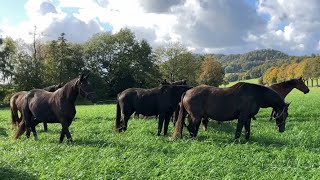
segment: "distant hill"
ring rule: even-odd
[[[233,75],[233,76],[237,75],[239,77],[234,77],[228,80],[234,79],[231,81],[236,80],[246,79],[257,78],[261,77],[264,72],[270,67],[288,62],[290,56],[287,54],[277,50],[271,49],[262,49],[260,50],[255,50],[247,53],[241,54],[233,54],[229,55],[219,54],[209,54],[216,57],[218,61],[222,63],[225,68],[225,72]]]

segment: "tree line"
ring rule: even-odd
[[[269,85],[274,83],[283,82],[283,81],[295,78],[303,77],[308,85],[313,87],[314,85],[319,86],[318,80],[320,77],[320,56],[313,55],[310,57],[305,57],[301,59],[292,58],[289,62],[290,63],[283,64],[280,66],[270,67],[272,68],[267,69],[261,79],[262,83]]]
[[[154,50],[146,40],[138,40],[130,29],[121,29],[118,33],[112,34],[108,32],[102,32],[94,35],[84,43],[72,43],[67,41],[64,32],[55,40],[43,42],[41,38],[36,38],[34,31],[34,42],[30,44],[26,43],[22,40],[14,40],[9,37],[1,39],[0,50],[0,70],[2,85],[0,96],[6,105],[12,93],[24,90],[30,90],[34,88],[42,88],[53,84],[64,83],[76,77],[82,72],[90,72],[90,81],[100,99],[104,100],[116,97],[117,93],[131,87],[151,88],[159,85],[162,80],[166,79],[169,81],[184,79],[191,85],[205,84],[217,86],[223,83],[224,71],[222,64],[218,62],[214,56],[194,55],[179,43],[172,43]]]

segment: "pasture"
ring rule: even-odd
[[[37,126],[39,140],[27,139],[24,134],[19,140],[13,140],[13,132],[10,128],[9,120],[10,116],[9,109],[0,109],[0,179],[273,179],[320,179],[320,170],[320,89],[312,87],[310,93],[305,95],[295,90],[287,96],[286,101],[291,102],[285,133],[279,133],[274,122],[268,121],[271,109],[261,109],[252,123],[251,139],[247,141],[241,135],[241,143],[233,143],[236,121],[227,122],[220,125],[210,120],[208,132],[200,129],[197,140],[190,139],[185,127],[183,133],[185,137],[172,142],[169,137],[156,136],[158,122],[153,119],[147,120],[130,118],[127,131],[123,133],[116,133],[113,128],[115,116],[115,105],[103,105],[77,106],[76,119],[70,127],[74,142],[70,144],[66,142],[59,144],[61,124],[48,124],[48,132],[43,132],[42,124]],[[169,135],[173,133],[173,126],[170,122]]]

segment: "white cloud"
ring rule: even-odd
[[[82,42],[93,34],[102,30],[105,24],[110,25],[114,34],[122,28],[130,28],[141,39],[147,39],[149,43],[155,47],[175,41],[179,41],[194,52],[217,53],[240,53],[260,48],[272,48],[281,50],[291,54],[298,54],[319,53],[320,49],[320,0],[293,0],[289,2],[281,0],[257,0],[256,5],[250,4],[245,0],[236,1],[232,0],[217,1],[207,0],[128,0],[60,0],[55,6],[51,0],[28,0],[25,7],[29,20],[15,27],[11,26],[4,18],[0,22],[2,32],[13,37],[21,37],[25,39],[31,39],[29,32],[33,31],[33,25],[37,26],[38,32],[43,32],[47,38],[55,39],[64,31],[69,41]],[[75,10],[72,14],[65,12],[67,8]]]

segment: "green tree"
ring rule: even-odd
[[[5,38],[0,46],[0,67],[1,79],[4,81],[10,80],[12,79],[14,66],[13,62],[17,51],[15,42],[10,38]]]
[[[162,47],[155,50],[155,54],[157,61],[160,65],[160,71],[164,79],[168,79],[171,81],[186,79],[188,84],[193,85],[197,85],[197,77],[199,72],[200,64],[200,57],[195,56],[179,43],[173,43],[166,47]]]
[[[154,87],[157,83],[157,78],[159,75],[159,70],[155,63],[155,59],[152,55],[152,50],[150,45],[145,40],[139,41],[137,40],[132,32],[128,29],[122,29],[117,33],[112,35],[109,33],[100,33],[95,35],[84,45],[85,57],[88,61],[86,63],[87,68],[105,81],[102,85],[95,84],[105,91],[104,92],[103,96],[106,97],[106,93],[109,96],[115,97],[117,93],[131,87]]]
[[[211,56],[206,56],[208,57],[205,57],[201,64],[200,75],[198,81],[202,84],[206,84],[211,86],[215,86],[217,87],[223,83],[224,75],[224,70],[222,67],[221,63],[218,62],[215,58]]]

